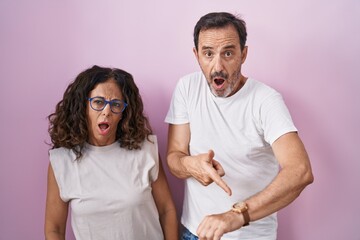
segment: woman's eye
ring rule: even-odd
[[[97,99],[93,101],[96,105],[103,105],[104,103],[104,101],[99,99]]]
[[[117,108],[121,107],[121,103],[117,102],[113,102],[112,105],[113,107],[117,107]]]

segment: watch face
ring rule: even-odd
[[[235,203],[233,207],[237,209],[241,210],[241,212],[246,211],[248,208],[246,203],[244,202],[237,202],[239,203]]]

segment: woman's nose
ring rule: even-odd
[[[106,104],[103,110],[102,111],[103,114],[108,115],[111,113],[111,107],[109,103],[106,103]]]

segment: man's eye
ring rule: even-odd
[[[232,52],[228,51],[226,53],[225,51],[225,56],[228,57],[232,56]]]
[[[211,57],[213,55],[212,52],[208,51],[204,53],[206,57]]]

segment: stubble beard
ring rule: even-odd
[[[241,72],[241,67],[239,67],[231,76],[225,79],[229,84],[225,89],[221,90],[217,90],[213,88],[211,84],[212,82],[212,78],[213,77],[209,76],[210,81],[207,81],[209,87],[214,96],[219,97],[225,98],[230,96],[234,94],[239,90],[242,85],[241,81],[242,77]]]

